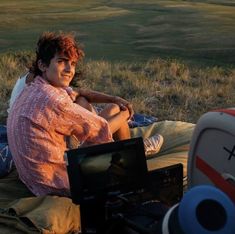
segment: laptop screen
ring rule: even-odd
[[[143,139],[139,137],[140,138],[134,138],[127,140],[86,147],[67,151],[67,157],[68,163],[67,167],[69,178],[72,199],[74,203],[80,204],[83,201],[89,199],[93,199],[97,197],[117,195],[120,194],[143,187],[147,173],[147,167],[143,143]]]

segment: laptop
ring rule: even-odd
[[[129,201],[134,204],[142,203],[159,198],[159,193],[152,187],[163,185],[162,175],[166,175],[165,171],[159,170],[148,172],[144,147],[142,137],[130,139],[86,147],[70,150],[66,152],[67,168],[72,199],[74,203],[80,205],[81,217],[81,228],[82,234],[91,233],[99,233],[99,231],[104,229],[105,222],[109,217],[110,213],[117,212],[123,212],[126,206],[122,201]],[[181,194],[182,189],[180,184],[183,178],[179,178],[182,168],[179,164],[172,169],[167,174],[172,176],[174,174],[178,179],[173,181],[177,182],[177,196]],[[164,184],[165,187],[169,187],[169,180],[166,180],[168,184]],[[149,183],[154,180],[157,184]]]

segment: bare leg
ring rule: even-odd
[[[115,104],[109,104],[99,115],[104,118],[108,121],[110,125],[114,125],[116,126],[112,128],[116,129],[113,132],[113,136],[114,140],[119,140],[130,139],[130,131],[129,126],[126,119],[124,118],[120,118],[120,116],[119,116],[121,112],[119,106]]]
[[[127,122],[123,123],[121,127],[113,134],[113,139],[117,141],[117,140],[121,140],[130,139],[131,137],[130,135],[130,131],[129,126]]]
[[[125,116],[130,112],[126,111],[120,111],[120,109],[118,105],[114,104],[108,104],[101,112],[99,115],[107,120],[110,126],[110,128],[112,132],[114,140],[120,140],[129,139],[130,137],[130,130]],[[98,114],[94,107],[83,97],[79,97],[76,102],[78,104],[93,113]]]

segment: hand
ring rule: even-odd
[[[118,96],[114,97],[114,103],[118,105],[120,108],[120,110],[124,110],[122,111],[128,110],[130,115],[129,119],[131,119],[134,114],[134,112],[132,104],[127,101],[124,99],[120,97],[116,97]]]

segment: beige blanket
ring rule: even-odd
[[[184,177],[187,173],[187,161],[188,155],[189,145],[193,131],[195,126],[194,124],[178,121],[162,121],[153,124],[146,127],[141,127],[132,129],[131,132],[132,137],[136,137],[141,136],[144,138],[148,137],[157,133],[161,134],[164,138],[164,142],[161,151],[157,154],[147,160],[148,168],[150,170],[163,167],[174,164],[178,163],[182,163],[184,168]]]
[[[67,198],[54,196],[34,197],[25,186],[18,178],[17,172],[14,170],[11,174],[4,178],[0,179],[0,233],[8,234],[13,233],[77,233],[80,228],[80,217],[79,206],[72,203],[71,199]],[[153,157],[147,159],[148,169],[151,170],[178,163],[182,163],[184,166],[184,175],[186,175],[187,165],[187,157],[191,136],[194,128],[194,124],[176,121],[161,121],[146,127],[140,127],[132,129],[131,132],[132,137],[142,136],[145,138],[159,132],[164,136],[164,143],[161,152]]]

